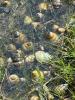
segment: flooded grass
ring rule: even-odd
[[[73,0],[1,0],[0,3],[0,100],[75,100],[75,1]]]

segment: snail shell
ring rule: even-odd
[[[8,77],[8,81],[13,84],[18,84],[20,82],[20,78],[15,74],[13,74]]]
[[[10,0],[6,0],[1,4],[3,5],[8,6],[12,5],[11,4]]]
[[[17,40],[21,43],[23,43],[28,40],[27,39],[25,36],[25,33],[24,35],[21,31],[21,33],[19,33],[19,36]]]
[[[44,75],[42,71],[40,71],[34,70],[32,73],[32,78],[35,79],[40,78],[44,79]]]
[[[65,28],[58,28],[58,30],[60,33],[64,33],[65,32]]]
[[[40,10],[48,10],[48,3],[44,2],[42,4],[41,2],[38,6]]]
[[[46,52],[42,51],[37,51],[35,54],[36,60],[40,63],[49,63],[49,62],[52,58],[53,57]]]
[[[16,51],[16,46],[13,44],[9,44],[8,46],[8,50],[12,51]]]
[[[48,37],[50,40],[54,41],[58,40],[58,37],[56,33],[52,32],[51,31]]]
[[[33,43],[31,42],[25,42],[22,46],[23,50],[28,51],[33,49]]]
[[[53,25],[53,30],[56,31],[58,30],[59,26],[57,25]]]
[[[67,84],[63,84],[56,86],[55,91],[55,92],[60,95],[64,95],[65,94],[65,90],[67,90],[68,86]]]
[[[40,12],[37,13],[37,14],[39,18],[43,18],[44,16],[45,15]]]
[[[24,20],[24,23],[28,25],[32,23],[33,22],[31,17],[30,16],[26,16]]]
[[[54,96],[50,94],[48,94],[48,100],[54,100]]]
[[[40,22],[32,22],[32,26],[35,28],[38,28],[36,27],[40,26]]]
[[[29,99],[32,100],[40,100],[39,96],[35,95],[34,95]]]
[[[28,55],[30,56],[26,57],[25,61],[28,62],[34,62],[35,56],[33,55]]]
[[[7,60],[8,63],[12,63],[12,58],[10,56]]]

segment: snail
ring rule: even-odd
[[[56,31],[58,30],[59,26],[55,24],[53,26],[53,30]]]
[[[22,58],[23,54],[22,50],[18,49],[17,50],[17,56],[20,58]]]
[[[37,14],[39,18],[43,18],[44,16],[45,15],[40,12],[37,13]]]
[[[54,41],[58,40],[58,35],[56,33],[52,32],[50,32],[48,36],[48,39],[52,40],[50,41]]]
[[[21,32],[17,31],[14,33],[14,38],[18,38]]]
[[[63,84],[56,86],[55,91],[55,92],[60,95],[64,95],[65,94],[65,90],[67,90],[68,86],[68,84]]]
[[[10,0],[5,0],[2,2],[2,6],[10,6],[11,4]]]
[[[50,76],[50,71],[43,71],[45,77],[46,76]]]
[[[35,28],[39,27],[40,26],[40,22],[32,22],[32,26]]]
[[[75,0],[73,0],[72,3],[75,7]]]
[[[54,100],[54,96],[52,94],[48,93],[48,97],[47,95],[48,100]]]
[[[31,98],[30,96],[30,100],[40,100],[39,96],[35,95],[34,94]]]
[[[22,47],[24,51],[28,51],[33,49],[33,43],[31,42],[27,42],[23,43]]]
[[[33,79],[37,79],[41,78],[44,79],[44,75],[42,71],[38,70],[40,71],[37,70],[33,70],[35,71],[32,71],[32,77]]]
[[[15,74],[13,74],[8,77],[8,81],[13,84],[18,84],[20,82],[20,78]]]
[[[17,50],[15,45],[13,44],[9,44],[8,46],[8,50],[12,51],[16,51]]]
[[[28,25],[32,23],[33,21],[31,17],[30,16],[26,16],[24,19],[24,23]]]
[[[58,28],[58,32],[61,32],[59,33],[64,34],[65,30],[65,28],[60,28],[62,27]]]
[[[18,37],[17,40],[18,43],[23,43],[27,41],[27,39],[24,33],[20,32]]]
[[[43,10],[48,10],[48,3],[47,2],[43,2],[39,4],[38,7],[40,11]]]
[[[52,58],[51,54],[50,56],[49,53],[42,51],[37,51],[36,53],[35,51],[35,56],[36,60],[40,63],[45,63],[46,64],[50,62]]]
[[[60,8],[58,7],[62,5],[61,0],[53,0],[53,3],[54,7],[58,8]]]
[[[33,62],[35,58],[35,56],[34,55],[30,55],[26,57],[25,61],[28,62]]]
[[[10,56],[7,60],[8,65],[9,64],[12,63],[12,58]]]

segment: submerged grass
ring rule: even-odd
[[[21,0],[21,2],[17,1],[15,6],[15,2],[11,5],[13,5],[17,8],[14,8],[14,13],[11,12],[8,16],[11,18],[11,16],[12,14],[14,19],[13,21],[15,22],[13,26],[13,22],[12,24],[8,29],[6,33],[10,33],[8,35],[2,36],[1,35],[0,42],[0,56],[4,58],[3,59],[5,58],[5,66],[0,64],[0,83],[4,85],[2,82],[3,82],[5,72],[5,68],[9,69],[8,68],[6,58],[7,60],[7,56],[5,54],[7,50],[7,45],[11,43],[15,40],[12,40],[13,34],[16,31],[20,31],[18,30],[25,32],[28,38],[32,41],[34,45],[38,43],[36,42],[41,42],[37,45],[41,44],[45,46],[48,52],[52,53],[50,50],[54,50],[53,53],[55,54],[53,54],[54,58],[52,59],[48,65],[36,63],[36,60],[35,63],[31,63],[25,66],[26,68],[21,69],[24,74],[24,78],[26,78],[26,81],[27,83],[20,84],[18,87],[16,86],[13,87],[14,89],[15,89],[13,93],[9,93],[9,95],[12,94],[14,94],[10,96],[13,98],[12,100],[29,100],[30,97],[35,94],[39,96],[40,98],[40,100],[54,100],[55,97],[58,100],[64,100],[65,97],[70,98],[70,100],[75,100],[75,19],[74,14],[70,15],[65,22],[63,27],[67,30],[66,31],[63,37],[64,43],[63,47],[55,43],[53,43],[49,41],[48,42],[42,38],[45,38],[42,36],[44,31],[45,32],[47,33],[52,30],[50,30],[51,25],[48,22],[52,19],[51,17],[53,17],[54,22],[52,24],[56,23],[60,23],[61,25],[61,21],[58,20],[60,18],[57,18],[60,13],[60,10],[58,15],[54,12],[52,16],[50,16],[50,14],[48,11],[44,12],[43,13],[45,18],[43,18],[42,24],[45,23],[41,30],[40,31],[39,27],[35,29],[30,24],[29,26],[25,25],[24,26],[23,20],[26,15],[26,14],[32,17],[33,17],[34,21],[38,21],[38,19],[36,15],[36,12],[38,12],[38,10],[33,8],[32,10],[31,7],[37,3],[44,2],[44,1],[31,0],[23,1]],[[67,93],[66,95],[60,95],[60,90],[57,94],[55,91],[56,86],[57,86],[64,83],[67,84],[68,84],[68,88]],[[32,80],[31,74],[33,70],[36,70],[40,76],[38,80]],[[51,71],[45,79],[41,77],[40,70],[47,71]],[[21,17],[20,13],[19,15],[19,9],[17,6],[17,2],[19,6],[19,7],[23,9],[27,7],[28,11],[23,12]],[[35,45],[32,52],[35,56],[35,51],[39,50],[38,49]],[[5,95],[3,94],[1,94],[0,98],[1,100],[5,100],[3,96]],[[67,1],[70,5],[70,1],[72,2],[71,0],[64,0],[67,4]],[[23,85],[24,85],[24,88],[22,92],[22,89],[19,87]],[[55,15],[57,21],[55,23]],[[50,95],[50,99],[48,99],[48,95]],[[13,88],[10,84],[11,87],[9,88]],[[8,99],[6,100],[10,100],[11,99]],[[12,35],[10,34],[11,32],[12,34]],[[10,75],[9,72],[8,75]],[[15,95],[15,97],[12,96]],[[13,1],[15,0],[11,0]],[[62,20],[61,18],[60,20]],[[16,29],[15,27],[16,25]],[[14,28],[14,32],[13,30]],[[41,33],[42,35],[40,35]],[[49,67],[50,65],[50,69]],[[6,88],[5,86],[4,88]],[[19,90],[20,88],[20,92]],[[8,94],[7,92],[6,94]],[[25,6],[26,4],[26,7]]]

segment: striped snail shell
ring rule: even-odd
[[[20,78],[15,74],[13,74],[8,77],[8,81],[13,84],[18,84],[20,82]]]

